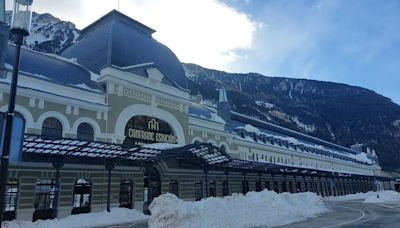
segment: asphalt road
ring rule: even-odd
[[[338,227],[349,228],[400,228],[400,204],[395,205],[381,204],[366,204],[359,201],[335,202],[326,201],[325,204],[330,210],[330,211],[317,217],[300,222],[282,226],[277,226],[280,228],[334,228]],[[137,223],[108,226],[110,228],[144,228],[148,227],[146,221],[136,222]]]
[[[351,228],[378,228],[382,227],[389,228],[400,228],[400,205],[370,204],[363,203],[360,201],[349,201],[345,202],[325,202],[327,206],[331,211],[315,218],[309,219],[305,221],[278,227],[283,228],[332,228],[336,227]]]

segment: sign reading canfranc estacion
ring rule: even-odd
[[[158,119],[153,117],[143,116],[133,116],[128,122],[125,129],[125,134],[126,138],[124,144],[128,146],[135,145],[143,145],[153,143],[166,143],[177,144],[177,138],[169,124],[164,121]]]

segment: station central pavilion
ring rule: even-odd
[[[22,48],[16,110],[25,123],[25,135],[21,140],[22,150],[14,149],[11,159],[5,213],[7,219],[35,220],[67,216],[73,214],[99,211],[116,206],[139,209],[148,212],[147,207],[153,198],[163,193],[170,192],[185,200],[198,200],[211,196],[215,197],[268,189],[278,192],[299,192],[312,191],[324,196],[370,191],[378,185],[386,189],[391,189],[390,180],[381,176],[375,152],[368,149],[366,153],[355,147],[350,149],[231,111],[225,89],[220,89],[218,107],[209,107],[193,101],[189,93],[185,73],[180,62],[171,50],[151,37],[154,30],[116,11],[112,11],[84,29],[78,41],[59,55],[42,53]],[[8,94],[15,53],[15,45],[8,42],[8,28],[0,23],[0,111],[5,112],[7,108]]]

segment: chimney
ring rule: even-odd
[[[231,119],[231,109],[230,105],[228,101],[227,94],[225,88],[221,87],[219,90],[219,102],[217,108],[217,112],[218,116],[219,116],[228,123]]]

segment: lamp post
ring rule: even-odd
[[[13,69],[10,91],[8,107],[8,111],[6,115],[6,123],[2,155],[1,157],[0,198],[0,207],[1,211],[0,216],[0,222],[4,221],[3,220],[3,213],[5,206],[5,196],[7,184],[8,175],[8,171],[11,143],[11,137],[14,113],[15,109],[16,92],[20,59],[20,52],[24,37],[29,35],[30,28],[31,24],[31,14],[32,16],[31,6],[34,0],[14,0],[14,4],[12,17],[11,28],[11,32],[15,35],[16,39],[15,43],[16,47],[15,63]],[[0,225],[1,228],[1,222]]]

